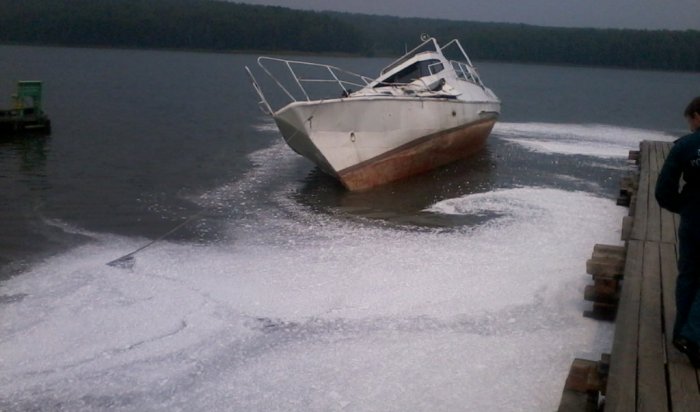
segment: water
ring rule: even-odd
[[[0,365],[0,410],[355,410],[535,411],[556,409],[570,362],[576,357],[596,358],[611,347],[612,325],[582,318],[585,263],[595,243],[619,244],[621,221],[627,210],[614,204],[620,177],[629,169],[625,155],[643,139],[669,140],[683,133],[682,109],[700,88],[700,74],[691,74],[486,63],[479,65],[482,76],[503,100],[504,113],[485,150],[472,159],[364,193],[349,193],[283,144],[271,121],[260,113],[241,66],[254,64],[255,56],[215,54],[0,46],[0,96],[10,96],[16,79],[42,79],[45,83],[45,106],[52,119],[54,132],[49,138],[0,142]],[[361,73],[372,74],[388,62],[384,59],[316,58]],[[153,240],[190,218],[179,231],[137,254],[132,268],[109,267],[105,264]]]

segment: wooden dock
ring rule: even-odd
[[[629,201],[630,215],[624,219],[622,232],[625,245],[621,255],[618,250],[611,256],[600,254],[601,244],[587,267],[597,283],[586,291],[587,299],[596,295],[597,290],[607,290],[607,294],[594,303],[594,313],[597,305],[613,305],[616,309],[616,326],[611,355],[603,354],[600,361],[575,359],[565,386],[559,411],[584,411],[629,412],[633,411],[670,412],[700,411],[700,377],[687,358],[672,346],[672,330],[675,317],[675,282],[677,274],[677,232],[679,217],[659,207],[653,194],[659,172],[672,143],[645,141],[640,144],[638,180],[632,185],[623,183],[620,197]],[[606,288],[598,288],[598,279],[605,282]],[[625,265],[616,265],[622,258]],[[610,264],[602,265],[607,258]]]

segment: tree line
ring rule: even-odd
[[[338,20],[350,23],[366,37],[365,49],[377,53],[399,53],[404,49],[406,40],[414,38],[416,33],[425,32],[441,40],[459,39],[469,54],[475,59],[518,62],[583,65],[671,70],[700,71],[700,31],[694,30],[679,31],[659,30],[654,31],[640,30],[541,27],[521,24],[463,22],[440,20],[396,18],[383,16],[359,16],[336,14]]]
[[[0,42],[6,43],[149,48],[198,49],[225,51],[271,51],[337,53],[360,55],[398,55],[417,44],[420,33],[427,33],[443,41],[458,37],[474,60],[483,60],[692,71],[700,71],[700,31],[595,29],[543,27],[518,24],[469,22],[435,19],[405,18],[344,13],[302,11],[270,6],[257,6],[212,0],[0,0]]]
[[[351,26],[325,14],[292,10],[279,7],[267,7],[206,0],[0,0],[0,42],[61,45],[222,50],[276,50],[314,52],[337,52],[356,53],[360,51],[359,33]]]

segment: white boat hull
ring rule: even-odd
[[[471,155],[482,148],[494,125],[500,109],[500,102],[492,100],[466,102],[458,99],[438,98],[355,97],[343,99],[293,103],[274,113],[274,118],[286,142],[293,150],[317,164],[322,170],[336,177],[350,190],[362,190],[426,171]]]

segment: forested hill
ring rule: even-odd
[[[512,24],[464,22],[446,20],[407,18],[340,13],[299,11],[280,7],[256,6],[209,0],[0,0],[0,42],[7,43],[150,48],[287,51],[345,53],[361,55],[397,55],[417,44],[420,33],[428,33],[442,41],[458,37],[474,60],[484,60],[604,66],[672,70],[700,71],[700,31],[660,31],[554,28]]]
[[[361,35],[351,26],[325,14],[299,11],[278,7],[256,6],[209,0],[0,0],[0,42],[62,45],[225,50],[279,50],[292,51],[360,53],[362,49]]]
[[[465,22],[442,20],[396,18],[383,16],[332,14],[341,21],[350,24],[364,36],[366,42],[365,49],[380,54],[400,54],[408,40],[409,48],[417,33],[425,32],[439,39],[459,38],[472,59],[537,63],[583,65],[671,70],[700,71],[700,31],[659,31],[541,27],[519,24]]]

